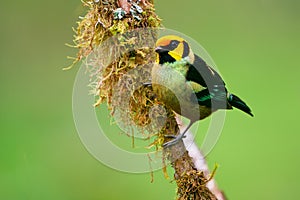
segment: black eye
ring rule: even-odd
[[[172,42],[171,40],[170,46],[173,50],[174,49],[178,46],[179,42],[175,40],[173,40]]]

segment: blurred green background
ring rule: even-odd
[[[96,160],[89,154],[81,143],[74,126],[71,105],[72,86],[79,65],[67,72],[60,70],[71,62],[65,56],[75,54],[76,50],[63,46],[66,42],[71,43],[73,33],[70,27],[75,26],[79,15],[84,15],[84,11],[79,0],[53,1],[1,1],[0,6],[0,82],[1,99],[0,110],[0,130],[1,134],[0,145],[0,199],[79,199],[175,199],[175,184],[164,179],[161,171],[155,172],[154,183],[150,183],[150,174],[127,174],[116,171],[105,166]],[[291,0],[215,1],[174,1],[156,1],[157,12],[163,20],[165,27],[175,29],[192,37],[205,47],[216,63],[230,90],[238,94],[250,104],[256,117],[252,119],[238,111],[229,111],[221,137],[216,146],[208,156],[208,161],[211,168],[215,162],[221,164],[216,176],[219,185],[230,199],[297,199],[300,178],[299,113],[300,91],[299,79],[300,35],[300,1]],[[131,140],[127,139],[127,144],[131,146]]]

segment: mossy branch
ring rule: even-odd
[[[75,63],[88,56],[97,47],[110,37],[140,28],[160,28],[162,22],[155,13],[153,1],[149,0],[133,0],[128,2],[127,0],[96,0],[92,1],[83,1],[83,4],[89,8],[87,14],[79,20],[74,41],[75,45],[78,49],[78,54]],[[155,53],[153,48],[143,48],[125,53],[104,68],[91,69],[92,76],[96,77],[91,85],[94,85],[94,93],[98,95],[99,99],[96,105],[106,102],[113,117],[115,109],[122,106],[123,99],[113,99],[113,89],[118,83],[122,76],[131,70],[143,66],[144,74],[148,75],[151,74],[151,68],[144,68],[155,61]],[[207,166],[207,171],[197,168],[195,161],[189,154],[186,149],[182,141],[177,144],[163,150],[164,155],[170,161],[175,172],[174,177],[178,186],[177,193],[177,199],[216,200],[215,191],[211,191],[207,184],[212,181],[209,175]],[[151,120],[149,119],[150,113],[149,109],[155,105],[162,105],[153,93],[151,87],[137,89],[134,93],[130,101],[130,113],[126,110],[128,117],[134,120],[137,124],[141,126],[149,124]],[[156,139],[153,145],[159,149],[163,143],[169,140],[166,136],[179,134],[179,127],[174,112],[170,109],[166,107],[166,121],[165,125],[160,132],[156,134]],[[107,51],[112,52],[118,52],[127,45],[127,46],[135,42],[128,38],[122,38],[124,46],[106,46]],[[123,88],[130,87],[130,82],[124,84],[117,87]],[[106,59],[105,55],[99,55],[100,62]],[[133,5],[136,10],[131,10]],[[203,157],[195,159],[205,159]],[[223,200],[221,196],[218,200]]]

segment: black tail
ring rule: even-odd
[[[232,94],[230,94],[228,98],[228,103],[232,106],[237,108],[243,111],[252,116],[254,115],[251,113],[251,109],[247,106],[245,102],[244,102],[238,97]]]

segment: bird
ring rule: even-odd
[[[253,117],[252,111],[243,100],[236,95],[229,93],[222,78],[219,73],[210,66],[199,56],[194,54],[188,42],[180,36],[174,35],[165,35],[158,39],[155,46],[156,57],[156,61],[152,68],[151,77],[151,84],[153,91],[157,98],[176,113],[189,119],[190,121],[188,125],[184,131],[176,136],[169,136],[174,138],[173,139],[163,144],[163,147],[167,147],[175,144],[184,137],[187,131],[195,122],[206,118],[216,111],[221,109],[230,110],[236,108],[244,112]]]

